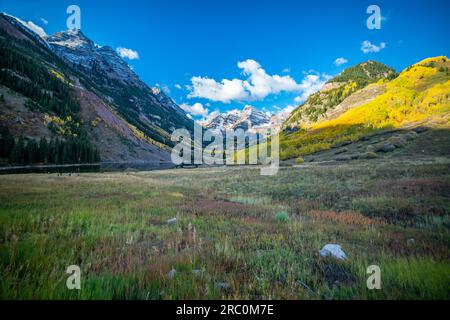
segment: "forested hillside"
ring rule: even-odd
[[[27,138],[21,135],[13,136],[7,127],[0,123],[0,158],[6,158],[12,164],[53,163],[51,164],[85,163],[98,162],[100,158],[98,151],[88,138],[80,123],[79,113],[80,109],[79,101],[75,97],[73,90],[67,82],[63,80],[59,72],[49,66],[54,65],[64,69],[63,63],[56,57],[37,46],[30,46],[29,41],[13,38],[2,29],[0,29],[0,84],[18,93],[27,98],[26,107],[31,110],[36,110],[49,115],[47,126],[54,135],[53,139],[42,137],[38,140]],[[0,103],[5,104],[5,98],[3,93],[0,98]],[[46,59],[45,64],[42,63],[41,57]],[[34,52],[39,51],[39,56]]]

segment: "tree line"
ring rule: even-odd
[[[57,138],[53,138],[49,140],[42,138],[38,141],[31,139],[26,139],[20,135],[17,139],[11,135],[7,128],[0,128],[0,158],[6,158],[10,164],[17,165],[46,164],[56,164],[54,165],[69,164],[96,163],[100,161],[100,156],[98,150],[88,141],[84,139],[78,139],[70,138],[63,140]]]

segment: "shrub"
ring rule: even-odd
[[[280,223],[285,223],[289,220],[289,216],[287,212],[285,211],[282,211],[278,212],[275,216],[275,220]]]
[[[378,157],[376,153],[374,152],[366,152],[363,157],[366,159],[374,159]]]
[[[303,158],[302,157],[298,157],[296,160],[296,163],[301,164],[305,162]]]

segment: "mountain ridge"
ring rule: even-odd
[[[171,131],[178,127],[193,128],[193,122],[173,100],[157,88],[146,86],[111,47],[99,47],[81,32],[61,32],[54,36],[48,36],[50,43],[21,23],[17,18],[0,13],[0,41],[7,59],[3,59],[3,68],[0,75],[3,79],[0,85],[1,103],[5,107],[0,110],[1,127],[8,129],[12,134],[24,136],[29,143],[42,139],[80,140],[80,133],[84,140],[92,142],[100,152],[102,161],[170,161],[169,149],[171,145],[170,136]],[[59,87],[68,93],[58,101],[53,98]],[[30,95],[30,89],[28,84],[35,77],[34,94]],[[61,99],[66,99],[72,107],[62,108]],[[33,75],[40,71],[42,79]]]

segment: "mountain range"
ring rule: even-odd
[[[203,127],[209,129],[213,129],[232,130],[241,129],[245,131],[248,130],[252,130],[256,131],[260,129],[268,128],[272,122],[272,115],[259,110],[251,106],[246,105],[242,110],[234,109],[228,112],[219,114],[206,121],[202,123]]]

